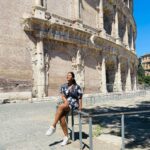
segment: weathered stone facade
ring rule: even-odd
[[[141,62],[144,69],[145,73],[146,76],[150,76],[150,54],[146,54],[146,55],[141,56]]]
[[[50,95],[55,95],[58,91],[59,86],[65,81],[65,76],[68,71],[75,71],[77,83],[84,89],[85,93],[97,93],[118,92],[136,90],[136,72],[138,61],[135,52],[136,27],[132,13],[133,7],[133,0],[56,0],[33,0],[32,2],[28,0],[18,3],[17,0],[13,0],[11,8],[13,12],[10,12],[3,10],[2,16],[3,20],[0,21],[3,30],[0,33],[2,39],[0,39],[1,45],[0,53],[1,51],[0,77],[3,79],[10,79],[14,81],[24,81],[28,84],[32,84],[32,93],[33,97],[42,97]],[[0,2],[4,8],[8,7],[9,1],[8,0]]]

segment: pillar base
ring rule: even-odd
[[[101,37],[106,38],[106,31],[103,29],[101,29],[100,36],[103,36]]]
[[[115,88],[114,87],[113,92],[122,92],[122,87],[118,87],[120,88]]]
[[[130,52],[131,50],[134,54],[135,52],[135,50],[134,49],[130,49]]]
[[[126,49],[130,49],[128,44],[125,42],[122,43],[125,45]]]
[[[119,45],[121,44],[121,40],[120,37],[117,37],[116,40],[116,44],[120,44]]]

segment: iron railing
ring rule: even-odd
[[[73,112],[73,109],[71,114],[72,118],[72,124],[71,128],[72,134],[72,138],[73,142],[75,140],[74,123],[74,113],[78,113],[79,127],[79,135],[80,145],[80,149],[82,150],[83,146],[82,137],[82,118],[81,120],[82,116],[89,118],[88,119],[89,129],[89,150],[95,150],[93,149],[93,145],[92,128],[92,118],[96,117],[109,116],[119,116],[121,115],[121,141],[122,139],[121,144],[121,150],[125,150],[125,124],[124,119],[125,121],[125,115],[141,114],[142,113],[150,113],[150,110],[135,111],[125,112],[110,113],[106,113],[94,115],[81,111],[75,110]]]
[[[85,106],[89,106],[96,105],[100,103],[107,102],[115,100],[123,100],[130,99],[138,97],[142,97],[146,96],[147,92],[146,90],[142,90],[138,91],[128,92],[119,93],[115,93],[99,94],[94,94],[88,95],[83,97],[83,102]]]
[[[75,137],[74,122],[74,113],[77,113],[78,114],[79,128],[79,133],[80,145],[80,149],[84,148],[83,147],[82,144],[83,146],[82,137],[82,116],[86,117],[88,118],[89,126],[89,146],[90,144],[89,149],[92,150],[93,150],[93,146],[92,133],[92,116],[89,115],[91,114],[82,111],[76,110],[71,110],[71,138],[74,142],[75,141]],[[67,117],[67,123],[68,121],[68,115]]]

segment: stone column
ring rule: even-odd
[[[84,61],[81,55],[81,49],[80,49],[77,51],[76,58],[74,56],[72,59],[72,67],[75,74],[76,79],[77,83],[77,85],[78,83],[83,90],[84,90],[85,86],[85,72],[84,65]]]
[[[127,5],[129,9],[130,7],[130,0],[127,0]]]
[[[35,0],[35,6],[37,6],[42,7],[42,0]]]
[[[35,6],[40,7],[47,8],[47,0],[35,0]]]
[[[36,81],[37,76],[37,72],[35,71],[37,71],[36,67],[37,63],[36,65],[37,59],[36,55],[37,57],[36,45],[35,47],[31,49],[31,53],[32,67],[32,98],[35,98],[37,95],[37,85],[36,87],[37,83],[37,79]]]
[[[131,91],[132,87],[131,89],[131,74],[130,65],[130,61],[128,59],[128,69],[127,73],[126,82],[125,91]]]
[[[115,26],[114,24],[115,29],[115,33],[116,43],[119,44],[121,43],[121,40],[119,36],[119,23],[118,14],[118,10],[119,9],[115,8],[116,13],[115,14]]]
[[[84,60],[82,58],[81,54],[81,50],[79,50],[77,51],[76,62],[76,80],[78,84],[79,84],[82,89],[86,88],[85,87],[85,82],[84,67]]]
[[[50,62],[50,57],[48,52],[45,53],[44,51],[45,55],[44,59],[46,60],[44,60],[45,66],[45,95],[48,96],[49,82],[49,76]]]
[[[104,22],[104,17],[103,4],[103,0],[100,0],[99,5],[97,8],[98,13],[97,18],[97,28],[101,30],[100,34],[103,36],[105,35]]]
[[[136,91],[137,89],[137,67],[135,65],[134,69],[133,80],[133,91]]]
[[[128,25],[126,21],[126,27],[123,39],[123,41],[127,49],[129,49],[129,43],[128,30]]]
[[[121,67],[120,58],[117,57],[116,62],[116,68],[115,77],[113,91],[116,92],[122,92],[122,88],[121,75]]]
[[[131,51],[134,52],[135,52],[134,45],[134,32],[132,32],[132,36],[131,39],[132,37],[131,42]]]
[[[74,0],[74,17],[75,21],[79,21],[81,18],[81,13],[80,0]]]
[[[114,7],[114,12],[115,12],[112,24],[112,27],[111,36],[115,38],[116,39],[116,43],[119,44],[121,43],[121,40],[119,36],[119,25],[118,20],[119,22],[118,17],[118,11],[115,5]]]
[[[34,9],[34,17],[42,19],[45,19],[45,13],[47,8],[46,1],[47,0],[35,0],[35,6],[33,7]]]
[[[41,38],[40,37],[37,41],[36,52],[37,50],[37,57],[36,55],[37,59],[36,58],[37,62],[36,69],[37,75],[36,79],[37,81],[37,97],[40,98],[44,97],[45,95],[45,72],[44,57],[44,50],[43,39]]]
[[[102,80],[101,87],[101,92],[103,93],[107,93],[107,89],[106,80],[106,61],[105,63],[106,59],[104,55],[102,55],[101,66],[101,70],[102,68],[101,73],[101,82]]]
[[[111,32],[111,36],[114,37],[115,37],[115,16],[113,16],[112,28]]]

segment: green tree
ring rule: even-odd
[[[141,84],[145,82],[145,73],[143,68],[141,64],[139,64],[137,73],[138,77],[138,83]]]
[[[149,86],[150,86],[150,76],[145,76],[144,79],[144,83]]]

